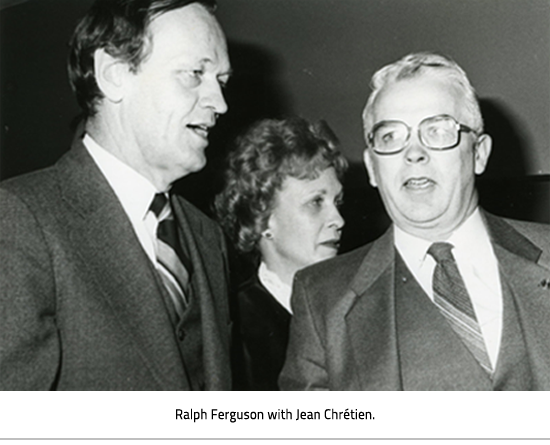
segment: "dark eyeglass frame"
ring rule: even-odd
[[[422,120],[416,127],[418,138],[422,145],[427,148],[434,151],[443,151],[452,149],[458,146],[461,141],[461,132],[472,132],[478,137],[480,136],[479,132],[465,125],[460,123],[452,116],[445,114],[441,114],[428,117]],[[393,155],[402,152],[407,146],[411,136],[412,132],[415,127],[411,127],[404,122],[399,120],[384,120],[377,123],[373,126],[371,131],[367,136],[368,146],[373,149],[373,151],[379,155]],[[440,147],[433,147],[429,145],[423,140],[420,128],[428,121],[438,119],[447,119],[453,121],[456,126],[457,138],[456,142],[450,146]],[[374,143],[374,134],[377,129],[389,123],[398,123],[404,125],[407,129],[407,136],[402,147],[392,151],[380,151],[375,148]]]

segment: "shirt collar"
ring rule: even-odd
[[[455,246],[453,250],[469,261],[473,264],[477,263],[479,259],[485,258],[492,253],[492,248],[487,230],[478,207],[472,214],[451,236],[447,241]]]
[[[412,235],[404,231],[394,224],[394,242],[396,247],[407,263],[413,265],[418,268],[422,265],[427,255],[427,251],[432,243],[424,239]]]
[[[144,221],[154,196],[158,192],[153,184],[143,176],[96,143],[90,135],[86,134],[83,139],[83,143],[113,189],[131,220],[140,221]]]
[[[261,262],[258,272],[258,276],[260,281],[264,286],[272,295],[288,312],[292,313],[290,301],[292,290],[291,286],[288,285],[281,281],[278,275],[268,269],[264,262]]]

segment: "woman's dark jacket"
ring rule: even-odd
[[[288,341],[288,334],[291,315],[270,293],[261,283],[256,272],[240,286],[237,293],[233,353],[233,377],[235,390],[252,390],[257,391],[278,390],[277,380],[284,363]]]

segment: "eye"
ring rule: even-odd
[[[204,70],[200,69],[190,70],[190,76],[198,83],[200,83],[204,74]]]
[[[204,74],[204,69],[191,69],[189,70],[184,70],[179,72],[179,77],[184,85],[191,88],[199,86],[202,81]]]
[[[434,141],[446,141],[454,137],[454,133],[453,129],[447,127],[440,124],[438,125],[435,124],[430,126],[426,129],[426,136],[429,140]]]
[[[341,209],[344,204],[344,200],[343,196],[340,196],[335,199],[334,203],[337,209]]]
[[[224,89],[226,88],[229,80],[229,78],[228,76],[224,76],[222,77],[218,77],[218,82],[221,88]]]
[[[388,143],[392,142],[395,138],[395,131],[388,131],[386,132],[381,134],[381,138],[382,142],[387,143]]]
[[[433,136],[435,136],[439,134],[443,134],[446,130],[440,126],[438,125],[432,125],[427,128],[427,134]]]
[[[316,196],[310,201],[310,205],[315,208],[319,208],[323,206],[324,201],[324,197],[322,196]]]

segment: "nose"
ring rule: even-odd
[[[341,215],[336,205],[334,205],[330,216],[329,223],[329,227],[334,229],[339,230],[345,225],[345,221]]]
[[[203,103],[205,107],[213,109],[213,110],[216,115],[220,115],[226,113],[228,109],[228,106],[226,102],[224,97],[222,88],[220,84],[217,80],[213,80],[210,86],[206,92],[203,97]]]
[[[429,160],[429,156],[428,149],[422,145],[420,141],[417,136],[411,138],[408,145],[405,149],[405,159],[407,163],[413,164],[420,163],[424,163]]]

